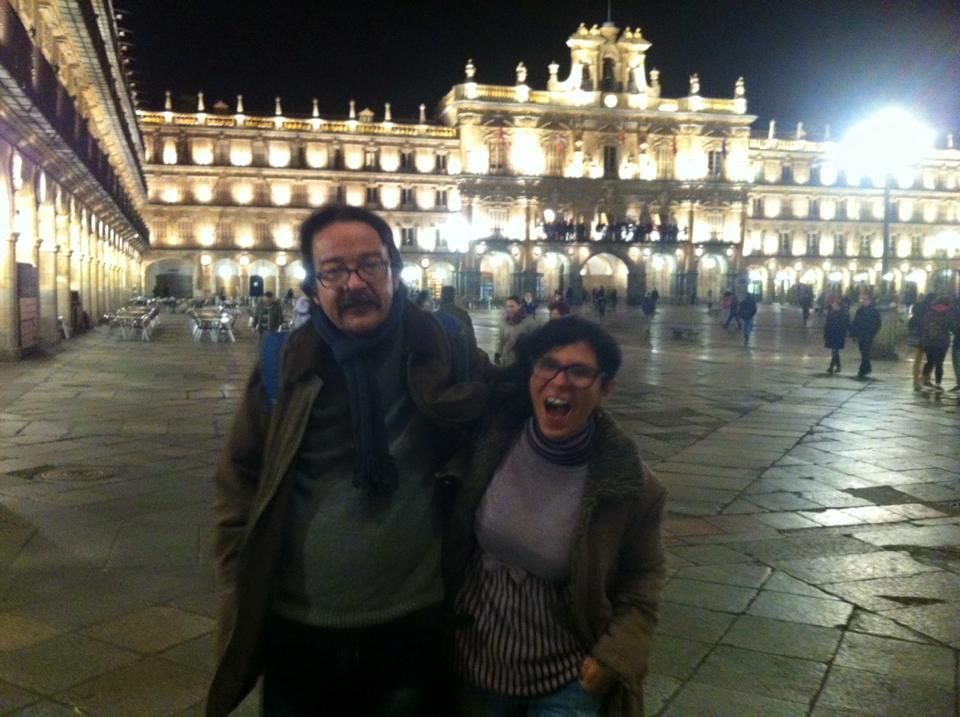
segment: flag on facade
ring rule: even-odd
[[[727,142],[726,138],[724,138],[722,143],[721,154],[724,157],[726,157],[727,151]]]
[[[677,140],[676,136],[673,137],[672,146],[672,151],[674,156],[676,156],[678,151]]]

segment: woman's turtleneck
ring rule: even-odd
[[[552,463],[560,465],[578,465],[586,462],[589,458],[591,443],[595,430],[595,419],[591,416],[587,423],[580,431],[569,437],[557,440],[551,439],[543,435],[538,425],[535,417],[530,417],[524,427],[525,439],[537,454]]]

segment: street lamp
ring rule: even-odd
[[[883,242],[881,270],[881,277],[886,277],[890,272],[890,195],[892,179],[896,177],[904,186],[910,186],[913,182],[912,172],[915,165],[933,144],[934,132],[907,110],[897,107],[889,107],[880,111],[851,128],[838,147],[838,164],[846,170],[848,183],[857,182],[865,176],[871,178],[875,186],[882,180],[883,192]]]

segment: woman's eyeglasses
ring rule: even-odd
[[[560,372],[564,373],[567,380],[574,388],[584,389],[589,388],[603,373],[599,369],[583,364],[562,364],[549,357],[542,357],[533,364],[533,374],[538,378],[546,382],[553,380]]]

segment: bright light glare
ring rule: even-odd
[[[838,145],[839,163],[846,169],[849,179],[854,180],[866,176],[871,177],[900,176],[908,172],[932,146],[935,133],[912,114],[900,107],[890,107],[882,110],[851,128],[842,142]]]

